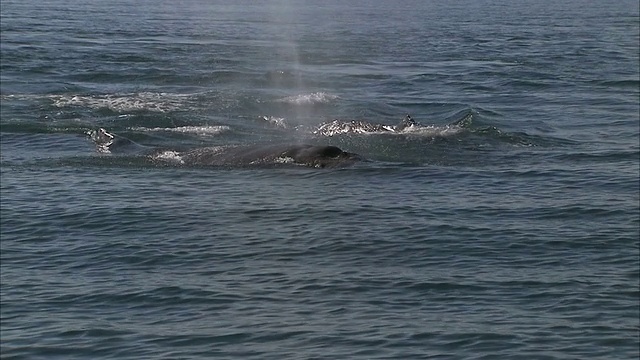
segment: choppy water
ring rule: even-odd
[[[639,355],[639,201],[639,13],[637,0],[596,3],[589,1],[262,1],[2,1],[0,26],[1,352],[6,359],[185,359],[383,359],[451,358],[636,359]],[[302,143],[338,146],[367,160],[346,166],[320,169],[285,162],[216,166],[178,162],[187,149]],[[101,128],[136,142],[135,147],[100,148],[89,137]],[[393,128],[408,113],[418,122],[407,129]]]

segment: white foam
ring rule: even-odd
[[[37,95],[25,94],[4,94],[0,95],[0,100],[14,100],[18,101],[31,100],[36,100],[41,97]]]
[[[423,137],[446,137],[453,136],[460,133],[464,131],[464,128],[457,125],[434,126],[436,125],[422,126],[412,125],[405,128],[398,133],[402,134],[406,134],[418,136]]]
[[[111,153],[110,147],[114,142],[115,137],[104,129],[100,128],[99,130],[91,130],[86,132],[94,142],[96,144],[96,148],[97,152],[106,154]]]
[[[167,150],[154,155],[152,158],[156,160],[159,160],[171,162],[182,164],[184,164],[184,161],[181,156],[179,152],[174,151],[170,150]]]
[[[171,128],[150,128],[140,127],[130,128],[130,130],[138,131],[157,132],[172,132],[194,134],[204,136],[218,135],[219,134],[230,130],[230,126],[218,125],[212,125],[210,126],[186,126]]]
[[[353,121],[347,122],[336,120],[326,123],[319,126],[314,132],[315,134],[332,137],[337,135],[350,134],[375,135],[379,134],[390,135],[406,135],[422,137],[446,137],[454,135],[465,130],[460,125],[449,125],[439,126],[431,125],[427,126],[415,125],[408,126],[402,129],[398,129],[394,126],[375,124],[359,121]]]
[[[293,158],[289,157],[278,157],[274,159],[274,163],[279,164],[291,164],[295,163],[295,160]]]
[[[333,120],[332,122],[321,124],[314,132],[314,134],[318,134],[326,136],[331,136],[343,134],[373,134],[392,133],[396,132],[393,126],[382,125],[378,124],[372,124],[360,121],[354,121],[346,122],[337,120]]]
[[[85,96],[83,95],[51,95],[47,97],[53,101],[53,105],[60,108],[74,106],[82,106],[97,109],[108,109],[118,112],[141,111],[167,112],[177,110],[183,106],[185,99],[188,95],[163,93],[141,92],[142,93],[120,94],[92,95]]]
[[[298,105],[308,105],[320,103],[328,103],[338,98],[338,96],[324,92],[315,92],[308,94],[301,94],[288,97],[278,100],[279,102],[283,102]]]
[[[285,129],[288,128],[288,124],[287,124],[285,119],[283,118],[276,117],[272,116],[260,116],[259,118],[263,120],[276,127],[283,128]]]

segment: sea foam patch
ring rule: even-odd
[[[152,159],[155,160],[179,164],[184,164],[184,160],[183,160],[181,155],[179,152],[170,150],[166,150],[158,153],[152,156]]]
[[[167,127],[163,128],[159,127],[154,128],[150,128],[140,127],[130,128],[130,130],[148,132],[169,132],[191,134],[203,136],[207,136],[216,135],[230,130],[230,126],[218,125],[212,125],[208,126],[186,126],[171,128]]]
[[[52,101],[54,106],[61,108],[75,106],[81,106],[96,109],[108,109],[117,112],[144,111],[162,112],[163,113],[177,110],[184,106],[184,104],[189,95],[164,93],[142,92],[141,93],[121,94],[87,95],[51,95],[47,97]]]
[[[401,128],[396,126],[380,124],[370,123],[363,121],[348,121],[335,120],[321,124],[313,133],[317,135],[328,136],[328,137],[349,134],[376,135],[380,134],[391,135],[408,135],[422,137],[445,137],[454,135],[464,131],[464,128],[456,124],[452,124],[441,126],[431,125],[425,126],[414,124]]]
[[[413,125],[405,128],[398,133],[418,136],[431,137],[444,137],[453,136],[462,132],[465,130],[463,127],[453,124],[455,125],[449,125],[439,126],[433,125],[423,126]]]
[[[336,95],[324,92],[316,92],[308,94],[300,94],[283,98],[276,101],[298,105],[310,105],[322,103],[328,103],[338,98],[338,96]]]

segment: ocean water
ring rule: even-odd
[[[638,359],[640,342],[640,149],[639,8],[636,0],[595,3],[587,0],[482,1],[303,1],[230,1],[216,0],[156,1],[2,0],[0,28],[0,272],[1,356],[10,359]],[[360,161],[322,168],[274,154],[248,162],[191,163],[186,156],[190,151],[221,151],[302,144],[331,145],[360,156]],[[408,113],[417,124],[397,126]],[[120,142],[105,144],[101,130]]]

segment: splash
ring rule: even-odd
[[[284,157],[276,157],[273,161],[274,164],[295,164],[295,159],[294,159],[290,157],[282,156]]]
[[[355,121],[355,120],[347,122],[338,120],[333,120],[333,121],[326,123],[320,125],[313,133],[317,135],[330,136],[328,137],[344,134],[362,134],[391,133],[396,132],[393,126],[389,126],[385,125],[368,123],[363,121]]]
[[[259,119],[265,121],[274,127],[286,129],[290,127],[289,126],[284,118],[271,116],[259,116]]]
[[[114,135],[110,134],[105,129],[101,128],[97,130],[91,130],[86,133],[95,144],[97,152],[107,154],[111,153],[110,146],[114,143],[115,139]]]
[[[358,121],[354,120],[350,121],[333,120],[327,123],[321,124],[317,129],[313,131],[314,134],[329,137],[348,134],[377,135],[399,135],[434,138],[435,137],[445,137],[452,136],[464,131],[464,127],[460,124],[456,123],[442,126],[430,125],[425,126],[416,124],[412,124],[407,126],[396,126],[371,123],[364,121]]]
[[[298,105],[310,105],[328,103],[338,98],[339,96],[324,92],[316,92],[308,94],[301,94],[283,98],[276,101]]]
[[[408,127],[400,132],[404,134],[417,136],[424,137],[434,138],[438,137],[443,138],[453,136],[459,134],[465,130],[463,127],[453,124],[449,125],[441,126],[432,125],[426,126],[414,126]]]
[[[179,152],[170,150],[166,150],[168,151],[163,151],[152,156],[151,155],[152,160],[154,160],[166,162],[183,165],[185,163],[182,157]]]

